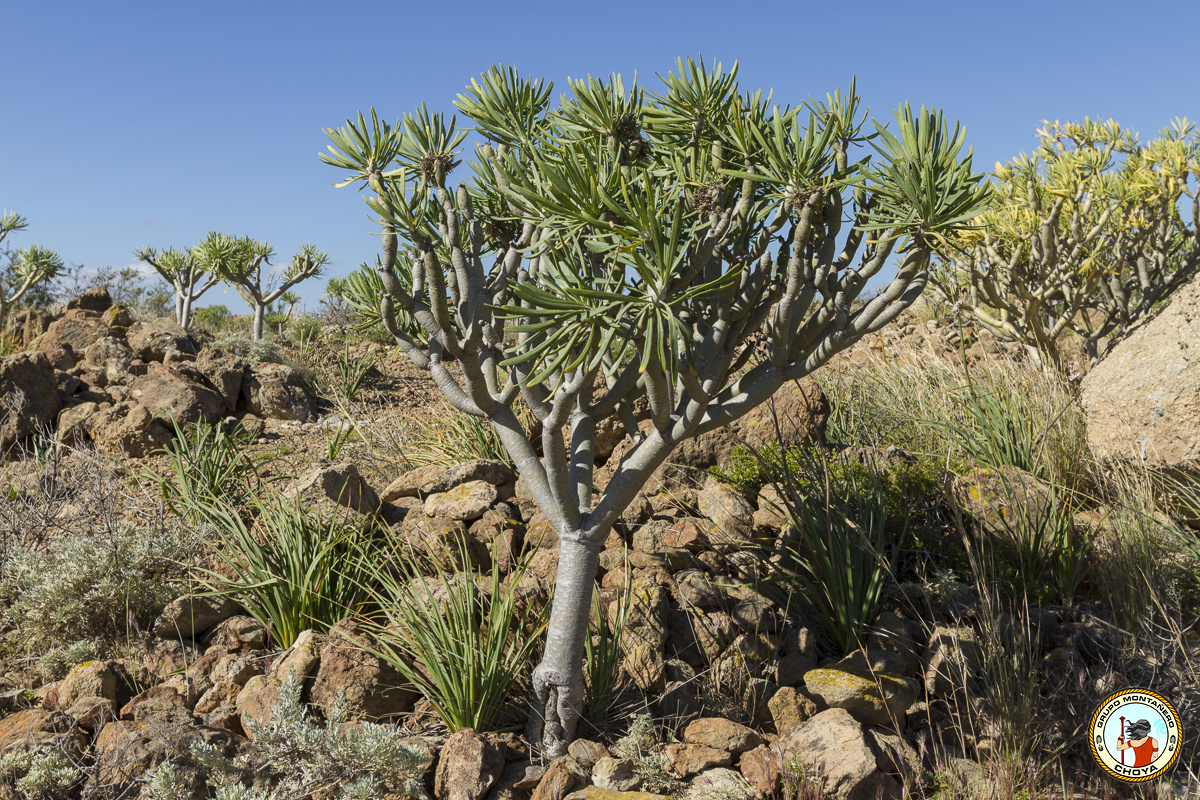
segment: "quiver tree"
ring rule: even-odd
[[[311,244],[304,244],[299,253],[293,256],[289,266],[282,276],[276,277],[263,268],[268,267],[275,252],[267,243],[253,240],[246,237],[234,237],[218,233],[211,233],[197,248],[197,255],[219,276],[230,283],[246,302],[253,308],[254,316],[252,335],[253,340],[262,340],[264,316],[269,306],[285,296],[294,297],[289,291],[303,280],[320,275],[324,266],[328,263],[328,256]]]
[[[36,245],[31,245],[14,253],[4,281],[0,281],[0,331],[5,326],[9,309],[20,301],[34,286],[58,275],[64,264],[55,251]],[[26,229],[28,224],[25,218],[13,212],[4,212],[0,217],[0,245],[9,233]]]
[[[1089,359],[1096,360],[1107,337],[1119,336],[1195,272],[1200,262],[1200,202],[1195,184],[1200,178],[1200,140],[1193,125],[1180,120],[1143,147],[1135,134],[1110,121],[1103,123],[1084,119],[1084,123],[1048,124],[1038,132],[1041,143],[1033,155],[1023,155],[995,170],[991,203],[974,228],[951,238],[933,274],[934,287],[942,298],[959,305],[972,319],[1004,341],[1019,342],[1063,367],[1062,340],[1066,332],[1077,334]]]
[[[221,281],[221,276],[213,271],[210,265],[196,256],[197,247],[185,250],[176,250],[172,248],[160,252],[153,248],[147,247],[135,251],[135,257],[148,264],[165,280],[173,286],[175,293],[175,320],[184,329],[189,329],[195,300]]]
[[[657,93],[620,79],[570,81],[571,95],[551,108],[551,86],[493,67],[455,102],[485,141],[476,149],[472,180],[449,185],[464,136],[453,121],[422,108],[395,126],[362,117],[329,134],[334,146],[322,158],[371,190],[367,202],[383,226],[381,319],[400,347],[461,412],[489,420],[560,539],[557,581],[543,661],[534,671],[534,708],[528,733],[550,753],[559,753],[573,737],[584,695],[582,662],[598,554],[613,522],[681,441],[730,423],[901,313],[924,289],[932,247],[976,213],[982,198],[958,125],[950,131],[939,112],[899,110],[893,130],[877,125],[869,135],[854,88],[797,110],[775,106],[761,93],[741,95],[733,72],[682,61]],[[593,436],[598,420],[617,415],[636,442],[601,493],[593,485]],[[540,421],[541,457],[513,410],[520,398]],[[868,280],[882,271],[893,258],[897,275],[876,296],[856,303]],[[420,325],[428,344],[422,349],[396,321],[402,308]],[[644,395],[652,422],[639,430],[632,406]],[[461,363],[460,377],[446,367],[449,356]],[[878,158],[861,153],[869,139]]]

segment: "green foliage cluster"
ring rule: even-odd
[[[280,684],[280,696],[267,721],[248,720],[251,743],[249,751],[230,759],[209,743],[194,743],[191,754],[204,770],[206,782],[216,800],[266,800],[310,796],[316,793],[330,800],[374,800],[383,796],[427,797],[421,777],[430,755],[426,750],[399,742],[394,727],[365,722],[344,724],[345,704],[341,695],[327,713],[323,725],[311,719],[301,697],[303,688],[292,676]],[[193,796],[169,760],[162,763],[150,777],[144,795],[153,800],[184,800]],[[270,789],[251,788],[268,782]]]
[[[241,336],[230,336],[215,340],[210,346],[215,349],[219,349],[241,357],[252,363],[284,363],[285,359],[279,346],[273,342],[264,340],[256,340]]]
[[[226,306],[217,304],[197,308],[193,313],[193,322],[197,327],[210,332],[217,332],[223,330],[233,316]]]
[[[219,500],[223,505],[236,509],[244,509],[252,499],[260,496],[266,482],[260,473],[267,459],[254,459],[245,451],[246,439],[238,430],[228,431],[223,424],[197,423],[185,429],[175,422],[174,427],[175,436],[161,452],[168,458],[169,470],[164,474],[153,471],[144,474],[150,481],[158,484],[169,508],[180,516],[188,516],[207,503]]]
[[[52,674],[65,666],[71,666],[101,647],[118,641],[129,633],[131,623],[146,628],[168,602],[180,593],[187,567],[200,547],[195,536],[178,526],[119,526],[94,537],[58,536],[47,541],[44,552],[15,553],[0,573],[0,591],[7,603],[2,618],[8,639],[16,646],[38,656],[44,669]]]
[[[434,561],[432,578],[422,573],[412,555],[403,552],[403,545],[394,545],[366,561],[373,589],[370,596],[380,615],[368,623],[380,644],[379,654],[429,699],[437,715],[451,731],[466,727],[486,731],[527,680],[530,662],[541,642],[550,605],[530,596],[520,583],[529,560],[520,563],[507,575],[502,574],[500,560],[493,557],[490,571],[482,576]],[[461,538],[446,546],[451,550],[450,564],[470,564],[466,542]]]
[[[72,761],[69,755],[60,747],[38,747],[14,749],[0,757],[0,786],[10,787],[26,800],[63,800],[70,796],[71,791],[83,781],[84,775]]]

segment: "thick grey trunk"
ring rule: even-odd
[[[265,305],[256,303],[255,310],[252,339],[256,341],[261,340],[263,336],[263,329]]]
[[[544,756],[555,757],[565,754],[567,745],[574,739],[576,725],[581,715],[585,694],[582,667],[599,552],[607,532],[602,532],[599,542],[585,541],[577,532],[561,539],[556,585],[543,660],[533,671],[534,706],[526,732],[527,739],[536,746],[540,743]]]
[[[179,322],[180,326],[186,330],[189,328],[190,322],[191,312],[193,297],[189,295],[181,299],[180,316]]]

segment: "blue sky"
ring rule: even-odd
[[[331,188],[340,173],[317,160],[327,141],[322,130],[372,106],[392,120],[420,104],[447,110],[463,86],[493,63],[507,63],[566,89],[565,78],[617,71],[652,84],[683,54],[740,63],[742,89],[774,88],[777,101],[795,104],[846,85],[853,74],[875,117],[886,120],[901,101],[937,106],[963,122],[981,168],[1030,148],[1042,119],[1114,118],[1148,138],[1177,116],[1200,117],[1200,50],[1193,40],[1200,18],[1195,2],[932,2],[782,3],[548,2],[442,3],[366,2],[72,2],[0,0],[0,207],[27,216],[30,230],[9,237],[14,247],[37,243],[57,249],[67,262],[95,266],[132,264],[135,247],[189,246],[211,229],[252,236],[274,244],[281,263],[309,240],[332,255],[331,275],[343,275],[378,252],[365,206],[353,190]],[[242,307],[235,293],[216,288],[199,302]],[[313,309],[324,287],[317,281],[300,292]]]

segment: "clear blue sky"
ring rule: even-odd
[[[1148,138],[1177,116],[1200,118],[1200,9],[1195,2],[1059,2],[902,2],[626,2],[344,2],[72,2],[0,0],[0,207],[27,216],[30,230],[9,237],[15,247],[35,243],[55,248],[68,263],[124,266],[137,246],[187,246],[212,229],[268,240],[284,261],[308,240],[332,255],[331,275],[343,275],[378,252],[364,203],[353,191],[329,186],[340,174],[316,158],[327,142],[322,130],[372,106],[392,120],[423,102],[445,110],[468,80],[498,62],[566,87],[565,78],[617,71],[653,84],[682,54],[740,63],[742,89],[774,88],[776,100],[793,104],[845,85],[853,74],[874,115],[886,120],[901,101],[938,106],[964,123],[981,168],[1030,148],[1042,119],[1114,118]],[[216,288],[199,302],[241,307],[236,294]],[[309,308],[315,307],[324,287],[319,281],[301,291]]]

